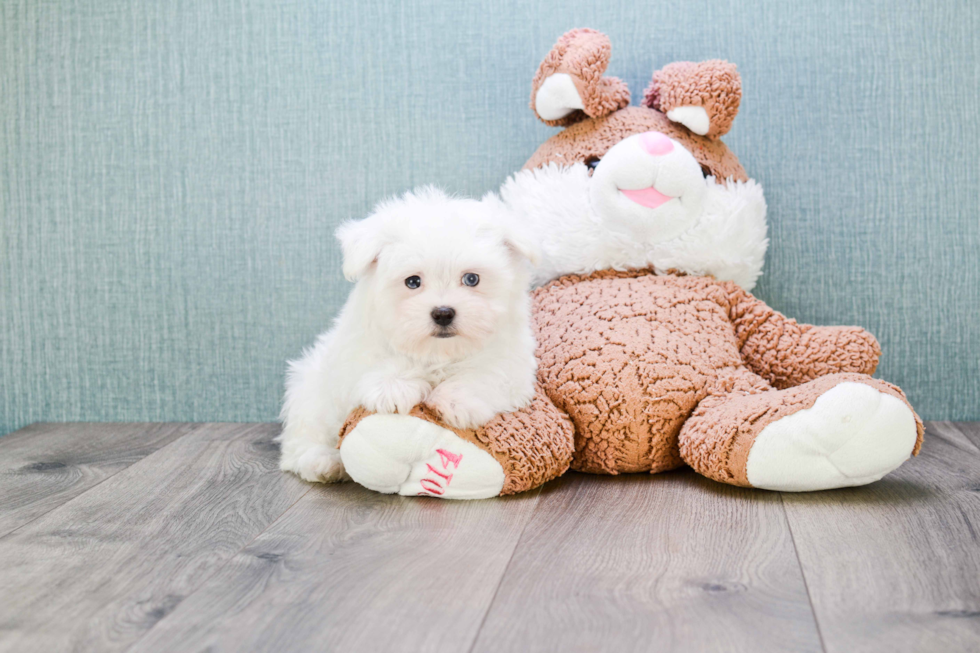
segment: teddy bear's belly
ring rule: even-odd
[[[717,284],[710,279],[645,276],[631,277],[603,277],[601,273],[572,284],[542,288],[535,295],[535,320],[539,350],[539,379],[553,402],[571,416],[576,432],[575,470],[597,473],[660,471],[682,466],[678,448],[678,434],[683,424],[706,393],[709,382],[723,369],[742,366],[735,335]]]

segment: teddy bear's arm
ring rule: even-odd
[[[723,283],[728,293],[730,307],[729,311],[743,359],[750,369],[779,389],[792,387],[829,374],[851,372],[871,375],[876,369],[881,351],[877,339],[863,328],[851,326],[818,326],[802,324],[781,314],[733,283]]]

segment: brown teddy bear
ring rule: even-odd
[[[654,74],[641,106],[629,106],[630,94],[622,80],[604,76],[611,50],[607,37],[593,30],[574,30],[561,37],[541,65],[532,83],[532,109],[543,122],[565,128],[540,146],[522,170],[486,201],[500,202],[535,230],[545,254],[532,298],[539,367],[537,397],[523,410],[498,416],[477,431],[451,430],[430,407],[417,406],[410,415],[373,415],[357,409],[344,425],[340,447],[345,469],[356,482],[380,492],[458,498],[481,498],[529,490],[571,469],[593,473],[659,472],[687,465],[703,475],[727,484],[787,491],[817,490],[872,483],[919,451],[924,427],[899,388],[872,377],[881,351],[875,338],[861,328],[807,326],[785,317],[748,293],[760,272],[765,248],[765,207],[759,186],[750,180],[735,155],[718,138],[728,132],[741,100],[741,81],[734,65],[721,61],[670,64]]]

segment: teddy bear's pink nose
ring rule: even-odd
[[[650,131],[640,135],[640,142],[644,149],[650,154],[656,156],[661,156],[667,154],[673,150],[673,142],[665,135],[659,132]]]

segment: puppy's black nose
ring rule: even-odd
[[[447,327],[452,323],[455,315],[455,311],[452,307],[435,307],[431,312],[431,316],[434,322],[440,326]]]

